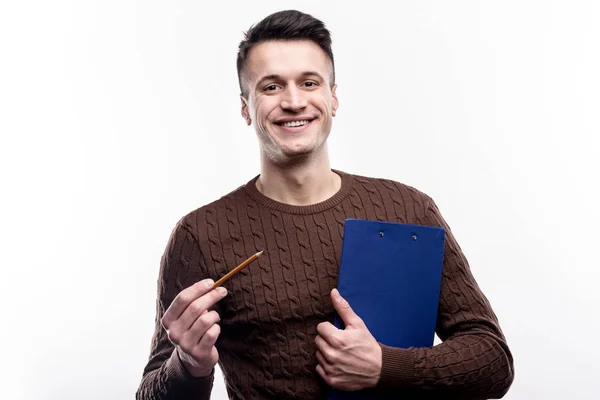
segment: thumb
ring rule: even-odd
[[[340,316],[344,323],[346,327],[351,326],[360,326],[363,322],[361,318],[353,311],[349,303],[342,297],[337,289],[333,289],[331,292],[331,296],[334,307],[337,312]]]

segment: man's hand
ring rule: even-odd
[[[340,330],[327,321],[317,326],[318,335],[315,340],[318,349],[317,354],[318,364],[316,370],[329,386],[338,389],[349,391],[353,391],[375,386],[379,381],[382,365],[382,353],[381,348],[360,317],[354,313],[347,301],[341,297],[337,289],[332,289],[331,296],[334,307],[346,325],[344,330]]]
[[[220,328],[217,324],[220,320],[219,314],[215,311],[207,311],[212,306],[227,295],[227,290],[222,287],[212,290],[214,282],[208,279],[196,283],[180,292],[173,301],[162,318],[161,322],[168,335],[169,340],[174,344],[179,357],[186,369],[195,377],[201,377],[208,376],[218,361],[218,352],[214,345],[220,333]]]

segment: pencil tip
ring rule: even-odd
[[[257,257],[261,257],[259,256],[265,251],[263,250],[259,251],[261,252],[256,253]]]

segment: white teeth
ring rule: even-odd
[[[283,126],[290,127],[295,127],[302,126],[308,123],[310,121],[306,120],[302,120],[304,121],[295,121],[283,123]]]

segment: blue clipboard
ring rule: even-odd
[[[445,240],[445,232],[444,228],[399,223],[354,219],[346,219],[344,226],[343,242],[338,281],[338,291],[347,300],[354,311],[364,322],[377,341],[388,346],[403,348],[416,347],[431,347],[434,342],[440,291]],[[355,392],[347,392],[331,389],[329,395],[330,400],[361,399],[368,399],[377,397],[368,389]],[[336,312],[334,324],[337,328],[344,329],[344,323]]]

